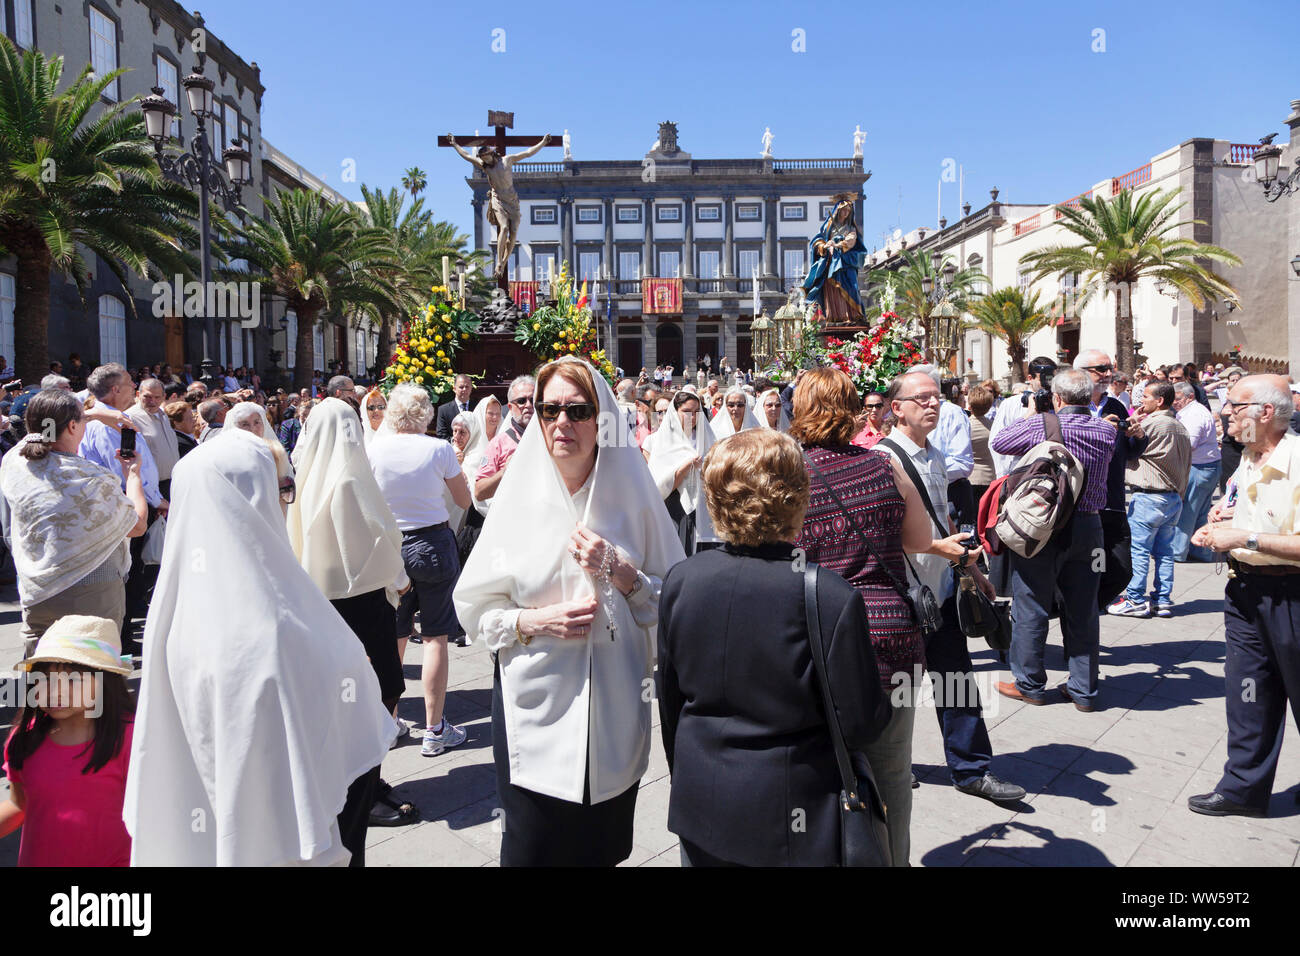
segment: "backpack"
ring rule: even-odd
[[[1081,463],[1065,446],[1059,418],[1052,412],[1043,414],[1045,439],[1027,451],[1008,475],[1000,488],[996,525],[988,532],[989,539],[1025,558],[1033,558],[1069,520],[1084,488],[1086,473]]]

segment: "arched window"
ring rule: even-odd
[[[113,296],[105,294],[99,297],[100,364],[117,363],[125,365],[127,361],[125,307],[123,302]]]
[[[286,309],[284,323],[286,337],[285,356],[286,369],[296,369],[296,349],[298,326],[296,312],[292,309]]]

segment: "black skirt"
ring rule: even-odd
[[[510,784],[509,750],[505,723],[501,680],[498,666],[494,673],[492,716],[493,746],[499,801],[504,814],[500,866],[535,866],[612,867],[627,859],[632,851],[634,814],[639,781],[614,798],[594,805],[590,803],[589,766],[584,784],[583,803],[575,803],[541,794]]]
[[[405,690],[405,680],[397,649],[395,610],[389,602],[383,588],[367,593],[330,602],[364,646],[380,685],[382,699],[386,701],[401,697]]]
[[[697,519],[696,512],[686,513],[681,504],[679,491],[675,490],[665,499],[665,506],[674,525],[687,557],[693,556],[696,549],[696,535]]]

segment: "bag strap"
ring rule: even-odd
[[[867,808],[858,792],[857,778],[852,766],[834,705],[825,660],[817,598],[818,565],[811,563],[805,567],[804,582],[805,614],[814,667],[817,675],[823,705],[848,809],[859,810]]]
[[[838,506],[844,513],[846,522],[861,538],[870,553],[888,576],[893,587],[910,607],[909,590],[905,581],[899,579],[887,562],[873,546],[868,535],[856,524],[844,502],[805,450],[804,459],[808,466],[821,481]],[[911,564],[904,552],[904,558],[910,568]],[[917,574],[913,567],[913,575]]]
[[[887,437],[876,444],[885,446],[896,452],[901,465],[918,491],[928,513],[939,532],[938,537],[944,538],[949,536],[945,523],[941,522],[931,501],[926,487],[909,455],[899,446]]]
[[[1043,423],[1045,439],[1065,446],[1064,438],[1059,418],[1055,412],[1045,412],[1043,415]]]

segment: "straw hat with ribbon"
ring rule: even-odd
[[[118,627],[110,620],[98,617],[79,615],[66,615],[53,623],[40,639],[32,656],[20,662],[17,667],[28,672],[37,663],[61,663],[79,665],[96,670],[128,676],[132,673],[132,666],[122,660]]]

